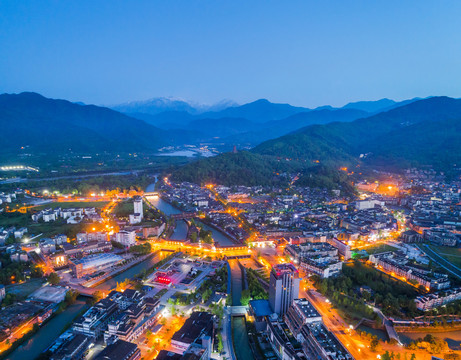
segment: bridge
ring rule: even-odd
[[[233,255],[227,256],[227,254],[225,258],[228,260],[237,259],[245,259],[250,258],[253,256],[250,254],[244,254],[240,255]]]
[[[393,322],[386,317],[381,311],[381,310],[375,307],[373,307],[373,311],[378,314],[378,315],[382,320],[387,333],[389,339],[393,339],[397,341],[399,345],[403,345],[402,344],[396,331],[394,327]]]
[[[99,289],[93,288],[85,287],[81,285],[78,285],[65,282],[61,282],[60,285],[65,286],[67,286],[73,289],[73,290],[77,290],[81,296],[89,297],[92,298],[94,293]]]
[[[230,312],[231,316],[240,316],[247,315],[248,306],[230,306]]]
[[[143,195],[145,197],[158,197],[159,195],[159,193],[157,192],[144,192]]]
[[[199,215],[195,212],[191,213],[192,212],[182,212],[184,213],[176,214],[172,214],[171,217],[175,220],[179,220],[190,219],[198,216]]]

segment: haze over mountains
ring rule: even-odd
[[[401,169],[410,166],[432,166],[439,170],[449,171],[458,167],[461,161],[461,100],[444,97],[435,97],[427,99],[409,102],[399,107],[370,116],[347,122],[333,122],[322,125],[311,125],[286,135],[263,142],[248,152],[222,154],[214,158],[200,160],[193,164],[186,165],[173,174],[175,179],[199,182],[215,182],[228,185],[237,181],[242,184],[252,184],[255,177],[262,180],[271,178],[275,172],[291,171],[295,170],[303,172],[319,164],[335,168],[362,165],[391,167]],[[238,177],[237,174],[245,174],[246,169],[254,169],[255,174],[252,178]],[[228,169],[219,172],[215,169]]]
[[[138,102],[121,105],[115,108],[128,111],[127,115],[108,108],[63,100],[49,99],[35,93],[26,92],[19,94],[0,94],[0,121],[4,137],[3,146],[4,151],[14,151],[23,146],[28,146],[33,150],[45,152],[67,151],[71,149],[76,152],[107,151],[154,151],[165,146],[175,146],[187,144],[198,144],[206,142],[227,149],[231,148],[234,144],[240,147],[252,147],[266,140],[275,138],[312,124],[323,124],[337,121],[346,123],[370,114],[354,107],[352,103],[341,109],[326,107],[312,110],[287,104],[274,104],[265,99],[238,106],[228,101],[206,107],[193,105],[180,100],[163,98],[144,102]],[[386,107],[396,105],[392,100],[385,100],[374,106],[367,104],[368,108]],[[364,108],[364,103],[356,106]],[[232,104],[228,108],[225,104]]]
[[[233,144],[243,147],[252,147],[265,140],[280,136],[305,126],[316,124],[323,124],[336,121],[350,121],[382,111],[391,109],[418,99],[407,100],[403,102],[397,102],[387,99],[350,103],[341,108],[336,108],[329,106],[324,106],[313,109],[282,104],[272,103],[264,98],[242,105],[231,104],[226,107],[222,108],[228,101],[218,103],[207,108],[190,104],[182,100],[162,98],[157,98],[147,101],[130,103],[113,107],[116,111],[121,111],[128,115],[145,121],[162,129],[169,130],[182,130],[194,133],[202,141],[207,141],[212,143]],[[211,133],[212,137],[207,139]]]
[[[190,104],[176,100],[161,100],[124,105],[120,110],[136,111],[129,115],[104,107],[74,103],[64,100],[49,99],[35,93],[0,94],[0,125],[2,129],[3,152],[15,153],[22,147],[26,147],[32,151],[55,154],[71,150],[75,152],[143,152],[156,153],[158,149],[167,146],[199,145],[205,143],[229,151],[235,143],[239,149],[250,148],[251,153],[225,154],[209,159],[201,160],[193,165],[198,181],[217,178],[209,169],[228,169],[229,176],[238,178],[238,172],[266,168],[271,174],[276,168],[283,172],[286,165],[305,168],[317,163],[328,165],[380,164],[405,166],[414,165],[431,165],[446,169],[461,161],[461,143],[458,139],[461,133],[461,100],[444,97],[408,100],[398,103],[388,99],[371,102],[351,103],[341,108],[325,106],[315,109],[296,107],[286,104],[276,104],[263,99],[239,106],[235,105],[214,111],[195,108]],[[183,172],[189,172],[188,178],[194,178],[187,166]]]

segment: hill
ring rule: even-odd
[[[316,160],[341,164],[341,162],[356,159],[362,154],[374,153],[366,158],[370,163],[382,157],[391,155],[393,160],[403,159],[411,163],[432,162],[431,165],[438,166],[443,164],[433,156],[424,160],[422,156],[416,155],[428,147],[438,153],[444,152],[443,141],[449,139],[445,126],[449,127],[454,123],[461,118],[461,100],[444,97],[435,97],[427,99],[416,101],[398,108],[369,117],[346,123],[334,123],[310,126],[288,135],[262,143],[253,149],[254,152],[264,155],[275,155],[310,161]],[[410,141],[412,132],[418,129],[419,141]],[[439,127],[437,141],[431,129]],[[399,151],[389,152],[392,147],[398,145]],[[387,148],[384,144],[389,144]]]
[[[375,115],[348,122],[334,122],[323,125],[311,125],[294,132],[275,139],[264,142],[248,152],[236,154],[223,154],[211,159],[205,159],[187,165],[176,173],[177,178],[198,183],[209,181],[225,184],[269,184],[274,178],[274,173],[286,171],[299,171],[303,173],[298,181],[299,184],[317,187],[321,184],[328,188],[333,188],[336,183],[348,192],[350,191],[344,174],[330,172],[341,166],[355,166],[363,162],[372,166],[399,167],[431,165],[440,170],[450,169],[455,164],[461,163],[461,100],[444,97],[435,97],[418,101]],[[319,168],[316,164],[325,165]]]
[[[172,173],[172,180],[177,181],[184,181],[197,183],[202,185],[207,183],[220,184],[228,186],[239,185],[245,185],[249,186],[258,185],[271,185],[275,183],[287,183],[287,179],[279,174],[285,171],[291,171],[296,170],[296,164],[288,164],[267,156],[263,156],[246,151],[242,151],[237,153],[224,153],[212,158],[205,158],[183,166]]]
[[[127,151],[154,150],[175,141],[169,134],[140,120],[132,118],[107,108],[90,105],[82,105],[63,100],[49,99],[35,93],[23,93],[19,94],[0,94],[0,126],[2,130],[2,143],[4,152],[17,150],[23,146],[28,146],[31,151],[37,151],[45,153],[65,152],[70,149],[75,152],[83,152],[106,151],[110,152]]]
[[[281,104],[273,103],[265,99],[261,99],[256,101],[239,106],[229,107],[223,110],[216,112],[206,112],[200,115],[204,118],[221,118],[225,117],[240,118],[244,118],[254,122],[262,123],[273,120],[279,120],[300,112],[310,111],[310,109],[301,107],[295,107],[288,104]]]
[[[222,139],[228,143],[254,146],[262,142],[271,139],[279,137],[304,127],[316,124],[326,124],[332,122],[349,122],[368,115],[369,114],[361,110],[349,109],[336,109],[331,108],[327,109],[314,110],[307,112],[301,112],[283,119],[271,121],[261,124],[255,129]]]

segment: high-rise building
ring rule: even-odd
[[[271,307],[274,312],[280,315],[284,315],[287,311],[294,299],[297,299],[299,295],[300,280],[298,271],[291,262],[290,263],[274,265],[270,274],[269,295],[269,302]]]
[[[126,247],[130,247],[136,244],[136,235],[135,231],[130,231],[122,230],[115,234],[116,237],[115,240]]]
[[[138,196],[135,196],[134,199],[134,214],[139,214],[142,219],[143,217],[143,202],[142,197]]]

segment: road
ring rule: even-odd
[[[417,244],[416,246],[422,251],[432,260],[442,267],[447,271],[458,278],[459,279],[461,279],[461,269],[457,267],[441,256],[435,252],[426,244]]]
[[[354,335],[354,331],[349,329],[349,324],[346,323],[333,307],[327,301],[327,299],[317,292],[313,290],[300,290],[300,297],[304,297],[308,299],[320,313],[323,319],[325,325],[340,341],[348,350],[355,359],[360,360],[366,360],[376,358],[376,354],[370,351],[366,344],[362,342],[360,338],[356,335]]]
[[[233,350],[232,338],[231,319],[232,315],[231,314],[231,307],[225,307],[224,310],[224,314],[222,336],[223,346],[224,350],[224,354],[223,358],[226,358],[232,360],[236,360],[236,358],[235,354]]]

